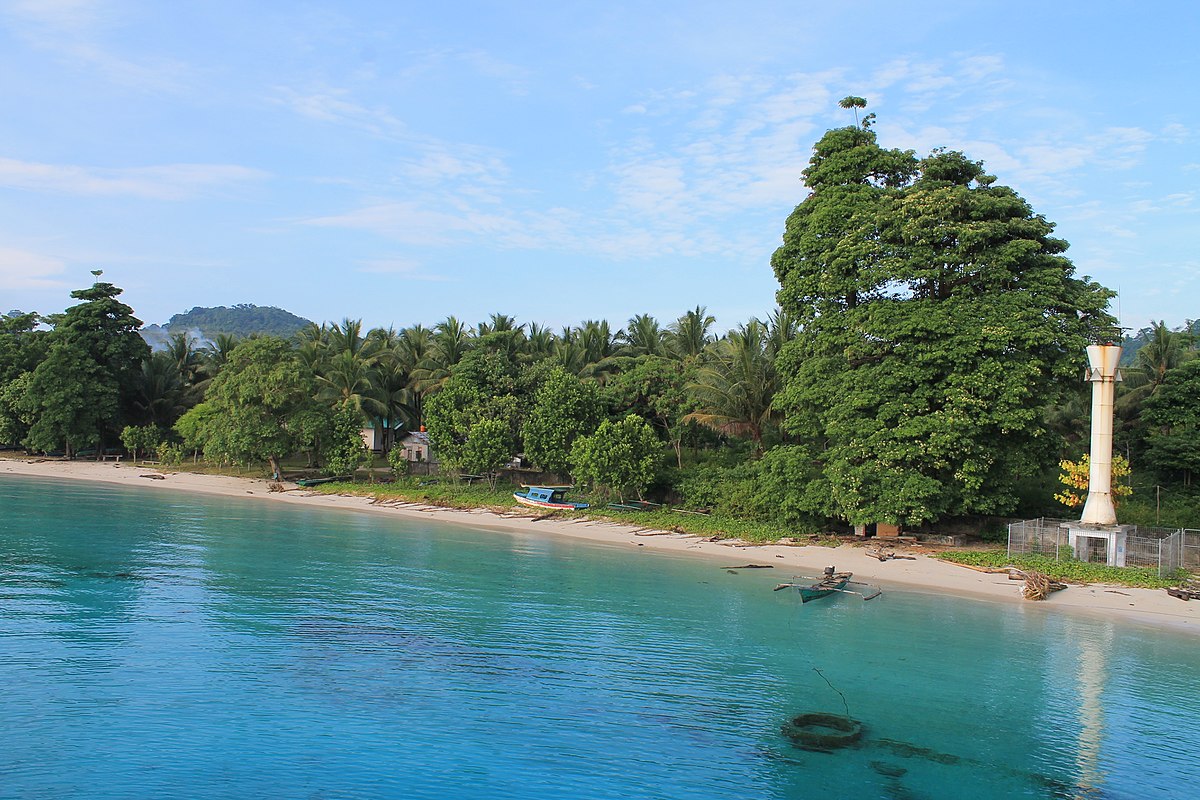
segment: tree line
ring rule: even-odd
[[[1055,464],[1086,449],[1090,395],[1080,376],[1087,343],[1121,341],[1107,308],[1111,292],[1075,271],[1050,223],[963,153],[939,149],[926,156],[879,146],[869,114],[861,123],[829,131],[816,143],[804,178],[810,192],[789,217],[772,265],[780,284],[775,311],[717,336],[713,317],[700,305],[667,324],[643,313],[618,326],[598,319],[556,330],[498,313],[473,326],[451,316],[433,326],[364,329],[359,320],[308,326],[292,336],[219,337],[204,347],[177,333],[163,352],[150,353],[137,334],[140,323],[108,282],[71,293],[80,302],[61,315],[9,314],[0,324],[0,442],[69,454],[124,444],[158,450],[169,459],[191,450],[219,463],[267,463],[276,475],[288,456],[342,475],[370,461],[358,430],[377,427],[387,450],[398,432],[425,427],[440,461],[452,472],[489,475],[518,455],[536,467],[617,495],[648,494],[800,529],[834,521],[918,525],[966,515],[1011,513],[1051,494]],[[1127,369],[1118,401],[1118,448],[1161,483],[1186,485],[1200,465],[1200,363],[1191,331],[1155,324]]]

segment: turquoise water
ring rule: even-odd
[[[5,477],[0,486],[0,797],[133,797],[822,798],[925,798],[1190,797],[1200,785],[1200,642],[1176,634],[1055,612],[892,591],[867,604],[848,595],[802,606],[793,592],[772,592],[778,569],[727,573],[718,562],[616,547],[268,503]],[[779,731],[784,720],[803,711],[844,712],[866,726],[860,746],[826,753],[797,749]]]

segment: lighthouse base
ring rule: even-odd
[[[1117,525],[1103,526],[1074,523],[1068,525],[1068,542],[1077,560],[1096,563],[1105,563],[1109,566],[1126,566],[1127,536],[1135,527],[1128,525]]]

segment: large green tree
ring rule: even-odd
[[[12,312],[0,316],[0,444],[16,444],[24,440],[28,433],[29,421],[27,414],[23,409],[23,400],[33,371],[46,356],[49,344],[47,331],[37,330],[41,318],[35,313]]]
[[[149,355],[149,348],[138,333],[142,323],[133,316],[131,308],[116,299],[123,291],[107,282],[97,282],[91,288],[73,291],[70,296],[82,301],[50,319],[55,327],[48,337],[49,353],[33,372],[22,402],[30,427],[28,446],[42,450],[64,448],[68,455],[81,446],[116,442],[127,418],[134,414],[135,401],[141,381],[141,364]]]
[[[612,408],[634,412],[648,421],[669,441],[675,453],[677,466],[683,468],[683,438],[689,424],[685,419],[694,408],[694,404],[685,387],[696,378],[695,359],[678,360],[660,356],[644,356],[637,359],[632,366],[611,377],[605,387],[605,393]]]
[[[522,428],[525,455],[544,471],[564,474],[569,470],[571,448],[577,436],[591,434],[600,422],[601,412],[600,403],[595,384],[582,381],[556,365],[549,373],[534,394],[532,406]]]
[[[224,368],[211,384],[205,402],[204,430],[192,439],[203,442],[206,456],[241,463],[268,462],[274,475],[280,474],[280,459],[310,444],[305,433],[313,428],[311,421],[314,415],[328,417],[331,411],[313,399],[317,389],[315,376],[302,362],[290,342],[274,337],[261,337],[243,341],[232,351]]]
[[[59,339],[53,344],[47,357],[30,375],[24,394],[17,404],[29,426],[25,442],[29,449],[46,452],[61,450],[69,457],[82,448],[101,445],[103,432],[119,417],[118,385],[111,375],[79,348]]]
[[[626,492],[636,493],[640,497],[652,480],[660,446],[652,428],[637,414],[630,414],[620,421],[604,421],[592,435],[578,437],[574,443],[571,456],[576,480],[591,481],[596,488],[606,492],[614,491],[623,497]]]
[[[1111,293],[1089,280],[1076,278],[1063,241],[1052,237],[1053,227],[1009,187],[997,186],[980,164],[956,152],[937,151],[919,162],[912,153],[879,147],[873,131],[855,127],[829,131],[817,144],[805,177],[813,193],[788,218],[783,244],[773,256],[781,307],[799,322],[802,332],[782,353],[778,365],[786,384],[777,401],[786,429],[820,458],[822,489],[807,496],[826,498],[818,511],[856,522],[882,521],[917,524],[954,514],[1007,512],[1016,504],[1016,480],[1052,460],[1057,452],[1046,433],[1043,410],[1077,382],[1086,343],[1116,335],[1105,309]]]

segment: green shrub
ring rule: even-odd
[[[161,464],[166,465],[177,466],[183,462],[185,454],[181,446],[170,442],[162,441],[157,446],[157,458]]]
[[[400,447],[394,447],[387,453],[387,460],[394,476],[398,478],[408,475],[410,467],[406,451]]]

